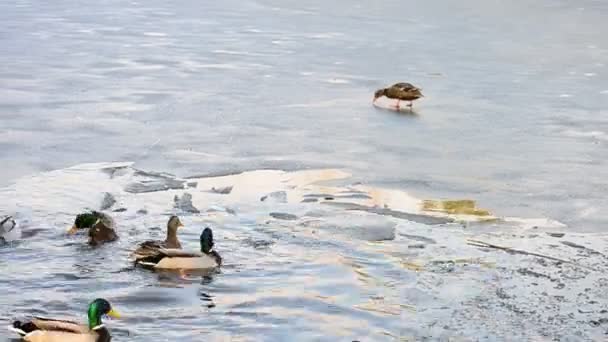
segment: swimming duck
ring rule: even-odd
[[[149,240],[142,243],[139,246],[133,253],[134,259],[139,259],[146,256],[154,255],[157,253],[157,249],[163,248],[166,249],[182,249],[181,244],[177,236],[177,229],[184,226],[180,220],[178,216],[173,215],[169,219],[167,223],[167,233],[165,241],[159,240]]]
[[[418,99],[423,96],[420,89],[409,83],[397,83],[387,88],[377,90],[374,95],[373,103],[375,103],[378,98],[385,96],[390,99],[397,99],[396,109],[399,110],[400,108],[400,101],[409,101],[408,105],[411,109],[413,101]]]
[[[102,322],[102,316],[106,315],[115,318],[120,318],[120,315],[113,309],[108,301],[104,299],[98,298],[89,304],[88,311],[88,325],[84,325],[73,321],[36,317],[27,322],[15,321],[9,329],[21,335],[24,341],[37,342],[108,342],[112,339],[109,332]]]
[[[112,218],[108,215],[104,213],[96,211],[92,211],[79,214],[76,218],[72,227],[67,233],[71,235],[76,233],[80,229],[89,229],[89,245],[97,245],[102,243],[114,241],[118,239],[118,236],[115,230],[115,224]]]
[[[135,262],[143,267],[154,269],[207,269],[221,266],[222,260],[219,254],[213,250],[214,243],[212,229],[207,227],[203,231],[200,236],[200,252],[189,252],[178,249],[168,249],[160,248],[155,250],[156,253],[137,259]]]
[[[14,240],[19,238],[19,233],[20,231],[17,223],[12,216],[8,216],[0,220],[0,242],[5,242]]]

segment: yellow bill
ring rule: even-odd
[[[75,224],[66,232],[70,235],[75,235],[73,234],[77,233],[78,229]]]
[[[113,309],[111,309],[107,314],[107,316],[118,319],[119,318],[121,317],[119,313]]]

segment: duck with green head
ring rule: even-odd
[[[136,263],[144,267],[152,269],[185,269],[189,270],[198,269],[208,269],[220,266],[222,262],[222,257],[212,248],[214,247],[213,234],[211,228],[207,227],[203,231],[200,236],[200,252],[190,252],[179,249],[165,249],[163,248],[157,249],[155,254],[136,259]]]
[[[120,315],[115,311],[107,300],[99,298],[89,304],[88,311],[88,324],[84,325],[73,321],[39,317],[35,317],[26,322],[15,321],[9,329],[19,334],[24,341],[35,342],[108,342],[112,339],[109,332],[102,322],[102,316],[109,316],[115,318],[120,318]]]
[[[104,213],[96,211],[91,211],[82,213],[76,216],[73,226],[68,230],[68,234],[72,235],[83,229],[89,229],[89,244],[96,245],[117,240],[118,236],[116,232],[115,224],[112,218],[108,215]]]

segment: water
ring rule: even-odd
[[[0,310],[7,321],[14,316],[48,312],[74,316],[90,299],[90,292],[109,298],[129,314],[127,319],[109,323],[118,340],[235,339],[383,339],[464,336],[502,340],[525,327],[522,338],[545,336],[598,339],[607,327],[594,325],[606,304],[578,303],[585,288],[604,284],[592,273],[558,290],[546,316],[558,308],[576,317],[531,319],[531,310],[505,310],[542,297],[542,291],[528,291],[507,279],[526,280],[525,272],[517,272],[535,260],[462,248],[459,243],[477,233],[556,254],[548,245],[560,245],[558,254],[596,265],[601,256],[555,242],[542,231],[530,233],[531,221],[505,222],[471,232],[450,226],[443,230],[396,218],[395,240],[369,242],[357,232],[343,236],[322,225],[323,239],[290,230],[303,225],[301,207],[259,207],[257,196],[272,192],[274,186],[259,186],[254,197],[235,197],[223,206],[236,206],[237,216],[213,222],[231,262],[219,274],[189,282],[129,270],[125,258],[134,243],[149,236],[150,226],[164,227],[165,215],[172,210],[172,192],[153,192],[149,199],[166,201],[141,217],[129,202],[127,212],[117,214],[123,238],[114,246],[91,250],[62,235],[72,216],[86,206],[98,206],[103,191],[122,194],[124,184],[104,182],[86,172],[75,172],[72,181],[62,173],[53,191],[29,176],[88,162],[133,161],[136,169],[172,173],[180,177],[263,169],[341,168],[352,175],[346,183],[405,191],[417,198],[471,198],[497,216],[558,221],[567,241],[574,241],[605,255],[608,251],[602,235],[608,220],[606,194],[608,126],[608,57],[605,42],[607,4],[600,1],[546,1],[504,3],[475,1],[457,3],[385,1],[379,3],[254,1],[213,2],[107,1],[84,6],[70,1],[13,1],[0,3],[0,160],[1,212],[21,214],[27,240],[0,248],[2,272]],[[415,104],[415,116],[371,107],[372,91],[395,81],[408,81],[422,87],[426,97]],[[497,269],[464,269],[458,290],[450,290],[442,273],[433,268],[417,272],[402,266],[402,260],[419,258],[424,266],[437,260],[480,255],[498,264]],[[193,247],[211,201],[198,202],[193,200],[203,213],[185,219],[194,227],[183,237]],[[263,230],[269,211],[297,211],[299,220]],[[469,290],[472,284],[486,290],[490,279],[502,279],[517,295],[492,288],[485,294]],[[412,232],[435,240],[421,252],[406,247]],[[340,207],[321,214],[348,227],[361,219],[344,217]],[[552,289],[556,283],[544,277],[538,286]],[[209,308],[203,293],[212,295],[215,307]],[[256,248],[258,240],[271,242],[264,248]],[[491,321],[505,321],[505,327],[492,326]],[[454,311],[464,315],[451,322]]]

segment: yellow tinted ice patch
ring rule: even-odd
[[[443,212],[448,214],[463,215],[485,216],[489,216],[491,215],[489,211],[484,209],[476,208],[476,203],[472,200],[465,199],[461,200],[424,200],[422,204],[422,210],[426,211]]]

